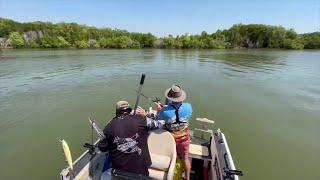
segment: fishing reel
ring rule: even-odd
[[[156,98],[151,101],[157,103],[158,103],[162,100],[160,98],[156,97]]]
[[[94,155],[96,154],[96,148],[97,146],[92,144],[86,143],[82,146],[88,149],[89,153],[89,154]]]

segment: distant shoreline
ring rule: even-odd
[[[223,30],[219,30],[211,34],[204,31],[198,35],[189,35],[187,34],[175,36],[170,35],[163,38],[158,38],[150,33],[141,33],[129,32],[125,30],[106,28],[99,28],[82,25],[75,23],[60,23],[40,22],[40,21],[24,23],[17,22],[9,19],[0,18],[0,48],[4,49],[9,48],[35,48],[48,49],[52,48],[63,49],[134,49],[150,48],[163,49],[259,49],[263,48],[278,49],[320,49],[320,32],[298,34],[292,29],[286,29],[281,26],[274,26],[259,24],[234,24],[231,28]]]
[[[222,49],[177,49],[157,48],[135,48],[137,49],[129,48],[86,48],[82,49],[76,48],[31,48],[25,47],[23,48],[0,48],[0,52],[3,51],[9,51],[14,50],[12,51],[18,50],[25,51],[23,50],[38,51],[86,51],[84,50],[93,51],[97,51],[102,50],[100,51],[107,50],[105,51],[111,50],[109,51],[116,50],[122,51],[130,50],[134,51],[139,50],[156,50],[175,51],[240,51],[289,51],[320,51],[320,49],[294,49],[274,48],[242,48]]]

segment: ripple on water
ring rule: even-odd
[[[36,77],[32,77],[31,79],[44,79],[46,77],[38,76],[34,76]]]
[[[320,90],[315,88],[311,86],[312,87],[304,87],[303,89],[299,89],[299,91],[297,91],[294,99],[298,102],[294,103],[299,107],[306,109],[320,112]]]

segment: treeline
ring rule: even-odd
[[[40,22],[20,23],[8,19],[0,18],[0,39],[2,36],[2,46],[6,45],[11,46],[16,48],[20,47],[43,48],[66,48],[70,47],[81,48],[148,48],[153,47],[156,37],[149,33],[131,33],[124,30],[105,28],[98,28],[81,25],[74,23],[59,23],[55,24],[48,22]]]
[[[297,49],[320,49],[320,32],[304,34],[298,34],[292,29],[286,29],[280,26],[273,26],[257,24],[248,24],[250,25],[237,24],[226,30],[219,30],[214,33],[210,34],[204,31],[199,35],[189,35],[187,34],[174,37],[170,36],[158,39],[153,35],[149,33],[132,33],[124,30],[105,28],[98,28],[81,25],[74,23],[59,23],[55,24],[48,22],[40,22],[20,23],[8,19],[0,18],[0,47],[12,47],[17,48],[21,47],[42,48],[67,48],[71,47],[78,48],[149,48],[196,49],[219,49],[242,48],[274,48]]]
[[[274,48],[297,49],[320,49],[320,32],[311,33],[307,34],[298,34],[292,29],[287,30],[280,26],[273,26],[257,24],[250,24],[248,25],[238,24],[231,27],[230,29],[221,31],[220,29],[214,33],[210,34],[204,31],[199,35],[183,35],[174,37],[170,36],[163,39],[163,48],[190,49],[190,48],[197,49],[216,49],[239,48]]]

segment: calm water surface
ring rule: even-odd
[[[320,159],[320,51],[236,50],[195,51],[169,50],[54,50],[47,51],[33,50],[7,50],[0,53],[0,179],[58,179],[59,170],[66,165],[58,139],[63,138],[68,141],[74,158],[83,152],[82,144],[90,141],[90,131],[87,116],[95,117],[101,126],[114,115],[115,102],[122,98],[134,103],[138,80],[141,73],[145,72],[147,76],[143,92],[150,97],[163,97],[164,90],[174,82],[181,83],[188,92],[188,101],[193,104],[194,112],[193,117],[207,117],[216,121],[215,128],[221,128],[226,134],[237,167],[245,172],[243,179],[251,180],[290,179],[306,179],[315,180],[320,179],[319,163]],[[152,105],[143,99],[142,103],[147,107]],[[197,127],[193,121],[192,127]]]

